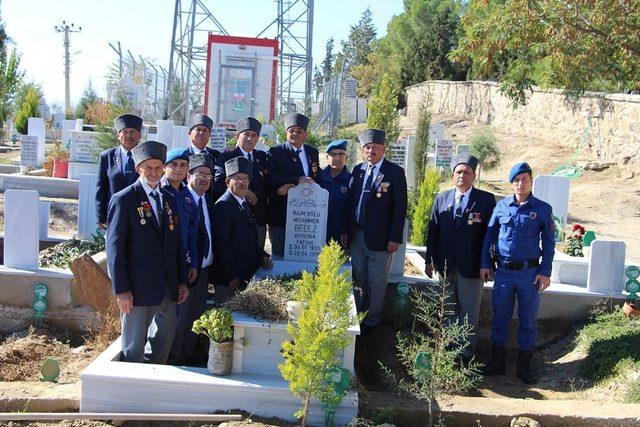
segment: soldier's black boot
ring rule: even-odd
[[[520,380],[526,384],[531,385],[536,383],[537,379],[530,367],[530,361],[533,355],[533,352],[529,351],[518,350],[517,359],[517,376]]]
[[[505,375],[505,348],[493,345],[492,349],[492,353],[490,361],[486,365],[482,371],[483,376]]]

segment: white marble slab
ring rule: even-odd
[[[50,209],[51,203],[47,202],[39,201],[39,239],[44,240],[48,238],[48,228],[50,216]]]
[[[28,135],[32,136],[36,136],[38,138],[37,145],[37,165],[40,166],[43,164],[45,156],[45,124],[43,118],[30,117],[28,120]]]
[[[98,170],[98,163],[71,162],[71,160],[68,164],[69,178],[79,180],[82,175],[88,174],[92,174],[97,176]]]
[[[576,257],[570,256],[560,251],[556,250],[554,255],[554,259],[552,263],[552,269],[551,282],[556,283],[560,283],[585,287],[586,288],[587,284],[589,264],[589,258],[585,257]]]
[[[162,143],[166,145],[170,150],[173,146],[173,129],[175,125],[174,120],[157,120],[157,141]]]
[[[4,197],[5,232],[4,237],[4,266],[27,270],[38,270],[39,244],[39,207],[38,192],[31,190],[5,190]]]
[[[315,261],[326,242],[326,236],[329,192],[315,183],[302,183],[289,190],[287,199],[284,260],[292,260]]]
[[[71,131],[77,130],[77,120],[63,120],[61,126],[61,142],[62,146],[68,150],[71,150]],[[83,129],[81,126],[79,130]]]
[[[406,247],[408,239],[408,221],[405,220],[405,223],[403,231],[403,242],[400,247],[393,255],[391,264],[389,282],[395,282],[401,280],[404,275],[404,266],[406,251]]]
[[[625,265],[626,246],[624,242],[618,241],[599,240],[597,239],[591,243],[591,255],[588,272],[587,287],[587,291],[607,294],[612,293],[619,293],[623,290],[625,282],[625,277],[624,273]]]
[[[25,135],[21,135],[20,139],[21,143],[20,150],[20,168],[22,173],[38,168],[38,137],[34,136]]]
[[[544,175],[538,175],[534,178],[532,191],[534,196],[552,205],[553,215],[561,219],[564,225],[567,223],[569,196],[570,186],[570,182],[568,178],[562,176]]]
[[[84,174],[80,176],[79,183],[78,216],[77,224],[78,232],[77,238],[81,240],[92,240],[91,235],[96,233],[97,217],[95,206],[95,199],[97,183],[97,174]]]
[[[190,144],[190,140],[188,134],[188,128],[185,126],[174,126],[172,136],[172,148],[187,148]]]

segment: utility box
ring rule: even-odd
[[[237,120],[245,116],[262,117],[271,122],[275,117],[275,102],[277,71],[278,39],[252,38],[209,34],[208,43],[205,95],[205,111],[213,120],[216,126],[234,128]]]

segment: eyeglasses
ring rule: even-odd
[[[201,173],[197,173],[195,174],[196,178],[202,179],[210,181],[213,177],[213,175],[209,174]]]
[[[234,175],[229,178],[235,181],[244,182],[248,182],[250,177],[242,175],[238,176],[239,175]]]
[[[348,155],[345,153],[329,153],[327,154],[333,158],[338,158],[345,157]]]

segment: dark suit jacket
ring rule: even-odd
[[[303,168],[295,149],[289,142],[283,144],[279,144],[270,148],[267,157],[268,172],[267,177],[269,200],[269,224],[279,227],[284,228],[286,221],[286,216],[287,196],[280,196],[276,194],[277,189],[284,184],[292,184],[297,185],[300,177],[305,176]],[[311,146],[305,144],[303,145],[308,162],[309,176],[316,181],[319,170],[319,159],[318,150]]]
[[[256,225],[252,220],[250,211],[243,210],[240,204],[228,189],[215,203],[213,215],[215,252],[216,256],[215,271],[215,284],[225,286],[236,277],[240,279],[241,283],[249,281],[259,267],[263,256],[267,255],[265,251],[258,246],[258,237]]]
[[[403,232],[407,210],[407,187],[405,174],[403,168],[389,161],[384,159],[379,172],[375,175],[383,177],[378,181],[374,180],[375,190],[371,192],[369,197],[365,204],[364,220],[362,226],[366,244],[369,250],[382,251],[387,250],[388,241],[403,243]],[[352,174],[353,178],[351,189],[352,193],[350,216],[351,231],[356,227],[356,211],[358,206],[363,185],[363,181],[367,164],[361,163],[354,167]],[[376,197],[379,192],[380,197]]]
[[[96,208],[98,223],[107,223],[107,211],[110,199],[113,195],[127,186],[126,179],[122,171],[122,163],[127,159],[121,159],[120,145],[116,147],[106,150],[100,154],[98,172],[98,178],[96,196]],[[138,176],[136,172],[136,180]]]
[[[267,197],[265,185],[265,177],[267,170],[267,156],[266,152],[254,149],[251,154],[253,165],[253,174],[248,188],[256,195],[258,200],[256,205],[251,207],[258,225],[265,225],[267,222]],[[236,157],[243,156],[242,151],[238,147],[222,152],[218,157],[215,169],[214,183],[215,187],[214,192],[214,197],[218,198],[227,191],[225,180],[226,176],[224,163],[229,160]]]
[[[220,152],[207,146],[204,151],[208,154],[211,160],[212,167],[215,167],[216,162]],[[207,196],[213,204],[216,201],[220,194],[216,195],[214,185],[213,179],[209,188],[206,193]],[[188,156],[194,155],[194,151],[191,143],[185,150],[188,154]],[[212,175],[215,174],[215,170],[212,170]]]
[[[140,182],[136,182],[113,196],[109,205],[107,220],[108,228],[106,247],[109,268],[114,294],[132,291],[135,306],[148,306],[161,304],[168,287],[172,301],[176,301],[178,284],[187,284],[187,267],[181,232],[177,217],[177,205],[174,197],[165,190],[161,190],[163,201],[163,224],[159,225],[154,215],[147,217],[143,210],[147,203],[150,208],[150,202]],[[174,226],[170,227],[169,216],[171,216]],[[139,216],[142,211],[144,219]]]
[[[446,260],[447,270],[455,267],[463,277],[472,278],[479,278],[481,251],[489,220],[496,204],[493,194],[474,188],[472,189],[462,217],[462,224],[458,230],[455,223],[455,188],[438,194],[435,199],[428,228],[426,260],[429,264],[432,258],[438,271],[443,274]],[[471,220],[471,225],[467,222]]]

